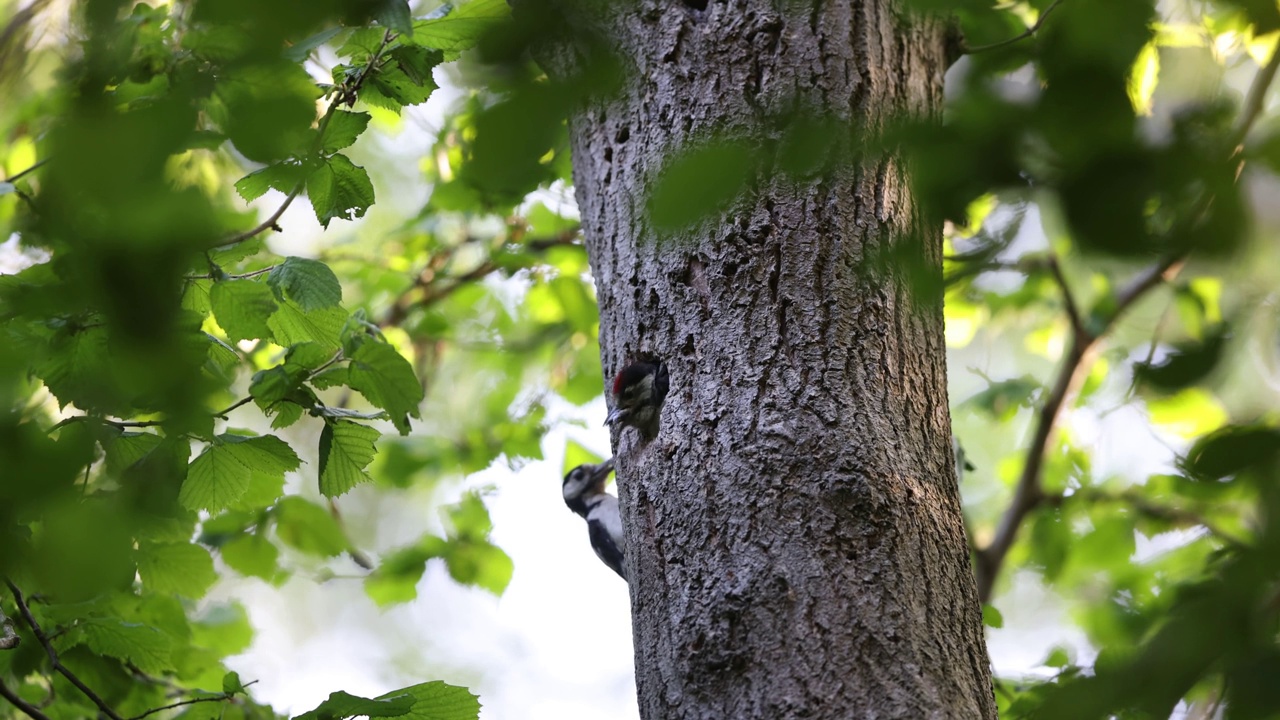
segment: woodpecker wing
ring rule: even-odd
[[[627,579],[623,565],[624,549],[625,545],[620,518],[617,499],[610,495],[606,495],[588,512],[587,521],[591,545],[599,558],[625,580]]]

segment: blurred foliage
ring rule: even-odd
[[[524,196],[569,174],[561,99],[574,96],[519,59],[520,81],[482,81],[465,93],[437,139],[437,191],[419,213],[376,212],[394,182],[369,170],[378,144],[438,90],[437,75],[490,36],[518,38],[506,1],[480,0],[416,11],[404,0],[259,3],[193,0],[162,4],[85,0],[67,20],[38,2],[6,19],[0,74],[8,85],[0,117],[0,237],[14,236],[0,257],[0,572],[10,587],[0,603],[6,638],[17,634],[18,648],[0,652],[0,717],[141,717],[275,718],[222,659],[247,649],[252,635],[243,608],[198,603],[221,576],[245,576],[278,585],[301,572],[328,579],[354,565],[367,570],[367,593],[380,604],[411,600],[428,561],[439,560],[456,582],[502,594],[514,570],[508,555],[490,541],[489,510],[474,492],[444,510],[444,529],[404,548],[365,548],[339,513],[338,498],[373,483],[386,494],[428,490],[502,460],[513,465],[541,457],[548,402],[585,404],[600,393],[596,308],[576,222]],[[467,690],[432,681],[369,699],[338,691],[303,717],[476,718],[480,705]],[[374,222],[378,232],[313,249],[282,252],[272,234],[302,220],[286,212],[300,198],[308,200],[319,228],[342,234],[350,221]]]
[[[222,662],[252,642],[244,608],[198,602],[222,576],[245,576],[278,586],[299,573],[328,579],[359,566],[367,594],[381,606],[415,599],[428,563],[439,562],[456,582],[502,594],[513,574],[479,493],[453,494],[442,506],[440,525],[395,548],[374,547],[341,517],[339,502],[371,488],[398,498],[492,466],[538,460],[554,403],[591,403],[601,392],[597,309],[577,226],[554,199],[571,174],[564,116],[575,103],[617,87],[623,66],[592,38],[578,37],[578,60],[547,76],[525,50],[572,27],[549,4],[478,0],[431,9],[400,0],[84,2],[62,23],[42,1],[12,12],[0,44],[0,227],[7,238],[0,291],[0,570],[8,586],[0,607],[21,644],[0,652],[0,689],[11,704],[51,718],[132,717],[184,700],[169,717],[276,718]],[[726,132],[686,138],[653,176],[645,201],[659,237],[676,237],[749,201],[764,175],[801,185],[889,153],[904,158],[926,233],[945,223],[947,260],[941,274],[920,262],[922,237],[909,236],[866,264],[945,304],[955,424],[972,466],[962,483],[984,611],[991,632],[1015,632],[1020,617],[1010,577],[1034,577],[1067,608],[1087,644],[1049,650],[1038,676],[1000,678],[996,694],[1005,717],[1167,717],[1177,706],[1205,717],[1274,718],[1280,711],[1277,581],[1280,330],[1280,260],[1271,203],[1280,166],[1280,126],[1271,99],[1280,16],[1272,2],[1174,0],[908,0],[916,13],[945,13],[963,34],[965,55],[950,72],[943,116],[860,127],[811,107],[758,117],[761,133]],[[467,690],[429,681],[372,699],[336,691],[304,717],[476,718],[479,704]],[[407,200],[396,137],[449,72],[466,85],[420,164],[432,194]],[[304,197],[326,242],[307,249],[280,231],[311,221],[287,210]],[[599,459],[571,445],[565,466]]]
[[[1082,641],[1051,649],[1032,675],[1003,673],[996,687],[1002,718],[1280,717],[1280,688],[1272,681],[1279,666],[1276,542],[1280,535],[1280,343],[1280,248],[1275,241],[1274,91],[1280,16],[1272,2],[1044,0],[1011,3],[911,1],[921,13],[947,13],[963,32],[966,54],[948,74],[948,99],[941,124],[903,122],[885,133],[885,147],[898,147],[909,156],[917,202],[935,222],[946,221],[945,305],[956,430],[977,470],[964,476],[962,487],[981,594],[1003,614],[1004,633],[1025,632],[1036,618],[1018,606],[1052,597],[1083,635]],[[1033,591],[1013,578],[1036,578],[1042,587]]]

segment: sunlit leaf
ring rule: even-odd
[[[321,165],[309,174],[306,183],[307,191],[318,221],[326,229],[332,219],[354,220],[362,217],[375,200],[374,189],[367,173],[363,168],[355,165],[343,155],[338,154],[326,158]]]
[[[382,342],[367,341],[360,346],[352,357],[349,367],[349,384],[373,404],[385,409],[401,434],[409,434],[409,417],[419,417],[419,406],[424,398],[422,386],[416,377],[409,362],[391,346]]]
[[[319,454],[319,485],[321,493],[328,497],[337,497],[361,483],[372,480],[365,469],[375,456],[375,443],[382,433],[371,427],[344,420],[327,421],[320,437]]]
[[[144,585],[153,592],[178,594],[194,599],[202,597],[217,579],[212,560],[207,550],[191,543],[171,543],[167,544],[145,544],[138,548],[138,572]]]
[[[226,331],[228,339],[234,342],[249,339],[268,337],[270,333],[267,322],[277,307],[270,288],[265,284],[252,280],[244,279],[215,282],[210,292],[211,306],[220,326]]]
[[[335,307],[341,303],[342,293],[340,282],[328,265],[318,261],[296,257],[287,257],[284,262],[273,268],[267,279],[267,285],[276,292],[277,297],[287,296],[298,304],[304,312]]]
[[[321,507],[297,496],[290,496],[279,501],[274,512],[277,536],[287,545],[305,553],[327,557],[335,556],[345,551],[349,544],[341,528],[333,516]]]

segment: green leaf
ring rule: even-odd
[[[76,628],[82,632],[85,645],[97,654],[128,661],[147,673],[162,674],[174,669],[171,659],[172,642],[166,634],[151,626],[133,622],[125,622],[116,618],[93,617],[80,620]]]
[[[393,49],[389,54],[410,81],[416,85],[433,89],[439,86],[435,83],[432,70],[443,61],[443,54],[439,51],[413,46],[401,46]]]
[[[294,720],[331,720],[356,716],[373,718],[378,717],[401,717],[407,715],[417,700],[407,693],[396,694],[392,693],[377,700],[360,697],[340,691],[329,694],[327,699],[311,711],[295,716]]]
[[[323,164],[307,177],[307,191],[318,221],[326,229],[333,218],[352,220],[362,217],[375,200],[374,189],[366,171],[361,167],[355,165],[345,156],[338,154],[326,158]]]
[[[296,496],[282,498],[275,508],[276,531],[279,538],[288,545],[305,553],[327,557],[337,556],[349,547],[349,543],[334,517],[321,507]]]
[[[215,282],[210,292],[211,306],[219,324],[227,334],[228,339],[234,342],[269,337],[271,331],[266,323],[277,307],[270,288],[259,282],[247,279]]]
[[[1205,339],[1201,342],[1179,344],[1159,362],[1140,362],[1133,365],[1135,381],[1163,392],[1174,392],[1201,381],[1217,367],[1223,352],[1227,335],[1224,325],[1207,330]]]
[[[414,700],[411,710],[404,717],[408,720],[478,720],[480,709],[479,698],[465,688],[449,685],[441,681],[433,681],[408,687],[382,695],[377,699],[388,699],[404,694],[410,695]]]
[[[336,51],[339,56],[351,58],[355,64],[364,64],[382,46],[386,31],[375,27],[362,27],[353,29],[345,41]]]
[[[293,44],[282,52],[282,56],[294,62],[301,63],[306,60],[310,53],[343,32],[344,28],[337,26],[319,32]]]
[[[392,421],[403,436],[410,432],[409,417],[420,418],[419,406],[424,398],[424,392],[421,384],[415,376],[411,364],[389,344],[373,341],[366,341],[358,348],[352,357],[349,367],[349,386],[361,393],[372,404],[387,411]]]
[[[372,117],[367,113],[359,112],[335,111],[331,117],[323,135],[321,148],[324,153],[332,153],[350,146],[366,129]]]
[[[985,626],[998,629],[1003,627],[1004,623],[1002,614],[995,606],[988,604],[984,604],[982,608],[983,623]]]
[[[36,366],[35,370],[62,407],[72,403],[82,410],[107,409],[118,402],[117,392],[109,378],[104,378],[103,369],[111,366],[106,329],[98,327],[77,331],[60,332],[49,344],[47,355]]]
[[[284,262],[276,266],[268,276],[267,283],[275,292],[277,297],[287,296],[298,304],[301,309],[306,312],[336,307],[340,305],[342,298],[341,284],[329,266],[319,261],[297,257],[287,257]]]
[[[207,550],[191,543],[149,543],[139,546],[137,554],[138,571],[144,585],[152,592],[164,594],[171,593],[194,599],[202,597],[217,579],[212,559]]]
[[[1212,481],[1225,478],[1271,461],[1280,454],[1280,429],[1264,425],[1250,425],[1225,427],[1197,441],[1188,452],[1182,465],[1189,475],[1196,479]]]
[[[270,582],[278,572],[278,559],[279,551],[273,543],[257,534],[247,534],[235,538],[220,546],[219,552],[227,566],[244,576],[258,577]]]
[[[423,575],[426,563],[433,558],[444,557],[448,549],[448,544],[444,539],[427,533],[415,544],[395,551],[385,556],[379,566],[365,581],[365,593],[381,607],[411,601],[417,597],[417,584]]]
[[[273,436],[249,437],[225,434],[219,436],[192,462],[178,498],[183,506],[193,510],[219,511],[232,505],[248,490],[253,473],[259,473],[272,477],[282,477],[285,472],[296,469],[300,463],[299,458],[285,442]]]
[[[1040,382],[1030,375],[1025,375],[1019,378],[990,382],[985,389],[964,401],[961,406],[981,410],[999,421],[1007,421],[1013,417],[1019,409],[1033,406],[1035,401],[1043,387]]]
[[[483,588],[498,596],[502,595],[511,580],[514,568],[512,560],[502,549],[486,541],[459,540],[449,543],[445,558],[451,576],[458,582]]]
[[[375,443],[382,433],[371,427],[344,420],[327,421],[321,434],[319,448],[319,458],[320,470],[319,485],[321,493],[327,497],[339,496],[359,484],[372,480],[365,469],[375,456]]]
[[[246,157],[259,162],[274,162],[305,153],[314,143],[315,102],[321,93],[302,65],[281,60],[237,64],[218,74],[215,95],[222,102],[213,108],[223,131]]]
[[[681,229],[722,212],[744,191],[754,172],[754,167],[757,161],[755,148],[743,142],[718,141],[697,147],[678,155],[663,169],[651,191],[648,204],[651,220],[657,228],[667,230]]]
[[[413,21],[407,0],[381,0],[373,12],[373,16],[379,24],[394,32],[407,35],[412,34],[413,30]]]
[[[264,167],[247,175],[236,182],[234,187],[238,194],[248,203],[265,194],[271,188],[287,194],[292,193],[300,187],[307,177],[309,168],[303,164],[292,161],[285,161]]]
[[[162,444],[163,440],[158,434],[142,432],[131,433],[125,432],[103,443],[106,455],[105,468],[108,474],[112,476],[118,476],[127,468],[145,457]]]
[[[371,75],[360,92],[360,99],[369,104],[397,112],[404,106],[420,104],[426,101],[437,87],[433,78],[429,77],[417,82],[411,76],[398,66],[387,66]]]
[[[290,402],[283,402],[275,407],[275,415],[271,423],[272,429],[283,429],[291,426],[301,419],[303,412],[303,407],[298,404]]]
[[[346,311],[340,307],[333,307],[310,311],[306,311],[294,302],[290,300],[281,303],[268,321],[269,326],[276,342],[283,346],[291,346],[305,343],[314,343],[331,354],[337,351],[340,346],[341,332],[346,323],[348,315]]]
[[[461,52],[474,46],[487,31],[497,27],[502,21],[510,16],[510,8],[506,0],[471,0],[440,17],[421,20],[414,22],[413,41],[417,45],[444,51],[446,60],[456,60]]]
[[[248,649],[253,640],[253,631],[247,612],[241,604],[233,601],[208,606],[191,624],[191,643],[193,647],[204,648],[214,651],[219,657],[241,653]]]

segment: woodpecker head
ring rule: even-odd
[[[587,464],[580,465],[572,469],[564,477],[562,489],[563,498],[570,509],[585,517],[587,513],[586,499],[604,492],[603,486],[607,478],[614,468],[613,459],[611,458],[597,465]]]
[[[613,427],[618,425],[638,427],[648,440],[657,435],[661,407],[669,389],[669,374],[665,363],[636,362],[626,366],[615,376],[611,388],[613,407],[604,423]]]

